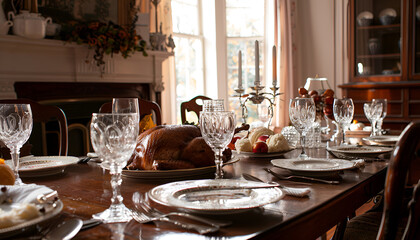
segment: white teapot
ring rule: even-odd
[[[16,35],[28,38],[35,39],[41,39],[45,37],[47,23],[51,23],[52,21],[50,17],[46,18],[42,17],[39,13],[30,13],[27,11],[21,11],[21,14],[15,16],[13,12],[8,13],[9,20],[13,18],[13,33]]]
[[[14,22],[6,20],[6,18],[3,11],[2,4],[3,0],[0,0],[0,35],[5,35],[7,34],[10,27],[11,25],[12,27],[13,23]]]

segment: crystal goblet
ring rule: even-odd
[[[107,223],[120,222],[127,222],[132,219],[131,212],[122,202],[123,198],[120,192],[120,186],[122,181],[121,177],[122,169],[130,157],[132,155],[136,145],[136,141],[139,129],[139,125],[138,118],[136,113],[93,113],[90,129],[92,146],[95,151],[104,162],[104,164],[109,165],[109,169],[111,176],[111,183],[113,195],[111,201],[111,206],[103,212],[99,213],[93,215],[93,218],[102,220]]]
[[[112,105],[112,113],[135,113],[137,114],[139,119],[140,119],[140,115],[138,98],[113,98]]]
[[[22,185],[23,183],[19,176],[18,170],[19,168],[19,156],[20,150],[22,146],[29,138],[31,134],[33,125],[33,121],[31,108],[29,104],[0,104],[0,139],[9,149],[11,153],[12,160],[13,170],[15,177],[15,185]]]
[[[235,114],[232,112],[221,111],[213,112],[205,112],[201,111],[200,114],[200,129],[203,137],[206,143],[211,147],[215,154],[215,162],[216,168],[215,179],[219,179],[223,178],[223,174],[222,167],[223,163],[222,158],[222,153],[231,140],[233,136],[236,124],[235,118]]]
[[[376,131],[378,135],[382,135],[383,128],[382,130],[383,121],[387,114],[387,99],[373,99],[372,102],[382,103],[382,113],[380,117],[377,121],[376,127]]]
[[[346,130],[350,125],[353,118],[354,112],[354,107],[353,100],[350,98],[344,98],[342,99],[334,99],[333,108],[334,118],[336,122],[339,126],[338,131],[337,133],[342,135],[342,144],[345,144],[345,132]]]
[[[300,141],[302,149],[301,154],[297,157],[300,159],[307,159],[310,157],[306,154],[305,150],[306,136],[308,132],[312,126],[315,120],[316,110],[315,104],[312,98],[296,98],[294,99],[290,99],[289,110],[289,116],[292,123],[296,129],[300,134]]]
[[[371,124],[371,135],[369,136],[377,136],[376,124],[377,122],[380,118],[382,114],[383,104],[378,102],[372,101],[372,102],[364,104],[364,112],[366,117],[369,121]]]

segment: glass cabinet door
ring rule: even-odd
[[[420,1],[416,0],[414,2],[413,12],[411,21],[412,21],[414,26],[413,29],[414,30],[413,35],[414,50],[413,61],[413,75],[415,75],[419,76],[420,72],[420,35],[419,37],[420,31]]]
[[[401,21],[402,23],[401,1],[389,0],[355,0],[354,13],[355,26],[354,33],[354,68],[355,77],[385,76],[400,76],[402,71],[401,60],[401,54],[402,50],[401,43]]]

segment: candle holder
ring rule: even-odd
[[[254,104],[261,104],[264,100],[268,100],[270,104],[269,106],[270,110],[270,118],[268,124],[269,125],[270,125],[273,117],[274,112],[275,100],[276,97],[283,94],[283,93],[278,92],[279,88],[274,86],[270,88],[272,92],[263,92],[261,91],[265,89],[265,86],[261,86],[257,85],[258,86],[249,87],[253,90],[249,93],[245,93],[245,89],[241,87],[233,90],[238,94],[233,95],[233,97],[238,97],[242,112],[242,119],[244,124],[246,124],[246,120],[248,116],[248,110],[246,106],[246,102],[250,101]]]

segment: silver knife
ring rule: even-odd
[[[82,220],[77,218],[75,218],[67,220],[52,230],[41,239],[46,240],[53,240],[58,239],[69,240],[73,238],[80,230],[83,224]]]

